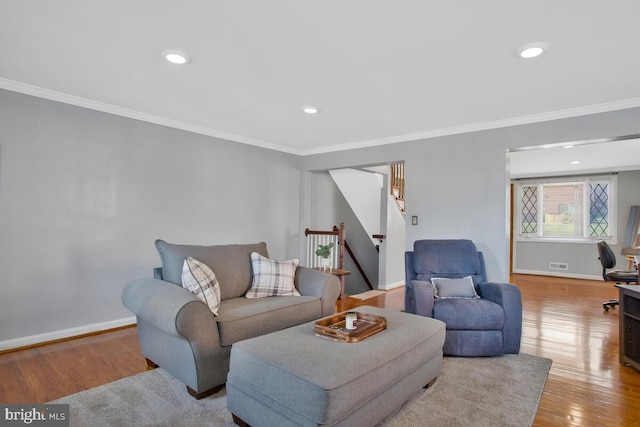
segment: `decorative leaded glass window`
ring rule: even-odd
[[[589,183],[590,199],[590,211],[589,236],[598,237],[605,237],[609,235],[609,184],[605,182]]]
[[[521,187],[522,193],[521,203],[522,207],[521,211],[522,215],[521,229],[521,233],[526,234],[537,233],[537,186],[527,186],[525,187]]]
[[[614,175],[604,177],[580,177],[531,180],[518,182],[518,187],[519,237],[545,239],[566,240],[610,239],[614,237],[614,223],[615,217],[612,212],[613,200],[613,191],[616,180]]]

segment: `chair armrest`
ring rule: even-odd
[[[492,301],[502,306],[505,314],[505,329],[503,330],[504,342],[504,353],[519,353],[522,331],[522,302],[520,289],[513,284],[507,283],[498,283],[486,282],[479,284],[480,296],[485,299]]]
[[[219,337],[216,320],[213,314],[204,302],[187,290],[166,281],[147,278],[130,281],[123,290],[121,298],[124,305],[138,317],[169,334],[181,336],[190,341],[197,339],[203,331],[214,336],[219,342]]]
[[[434,287],[432,283],[426,281],[412,280],[405,285],[405,311],[411,313],[427,317],[433,317],[434,295]]]
[[[411,280],[415,280],[417,275],[414,268],[414,251],[405,251],[405,284],[410,282]]]
[[[520,313],[522,311],[521,294],[519,288],[513,284],[509,283],[501,283],[485,282],[478,285],[481,297],[496,303],[506,309],[515,308],[519,309]]]
[[[340,281],[338,277],[334,275],[317,270],[305,267],[297,267],[295,278],[295,285],[301,295],[308,296],[315,296],[321,298],[322,309],[322,317],[327,316],[335,313],[336,307],[336,302],[340,294],[341,288]]]

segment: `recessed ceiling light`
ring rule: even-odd
[[[162,56],[168,61],[175,64],[185,64],[189,62],[191,58],[184,52],[176,50],[170,49],[162,52]]]
[[[578,160],[573,160],[575,161],[571,161],[570,164],[579,164],[582,162]]]
[[[529,59],[537,57],[541,55],[547,51],[549,47],[547,43],[541,42],[534,42],[525,44],[518,48],[516,52],[518,56],[525,59]]]
[[[318,107],[312,106],[306,106],[302,107],[303,112],[304,112],[311,115],[316,114],[320,112],[320,110]]]

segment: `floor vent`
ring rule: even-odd
[[[555,262],[550,262],[549,267],[550,269],[557,270],[568,270],[568,265],[567,263]]]

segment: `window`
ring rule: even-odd
[[[562,178],[518,181],[517,185],[518,193],[518,237],[569,241],[597,239],[614,239],[615,217],[613,213],[616,175],[604,176]]]

